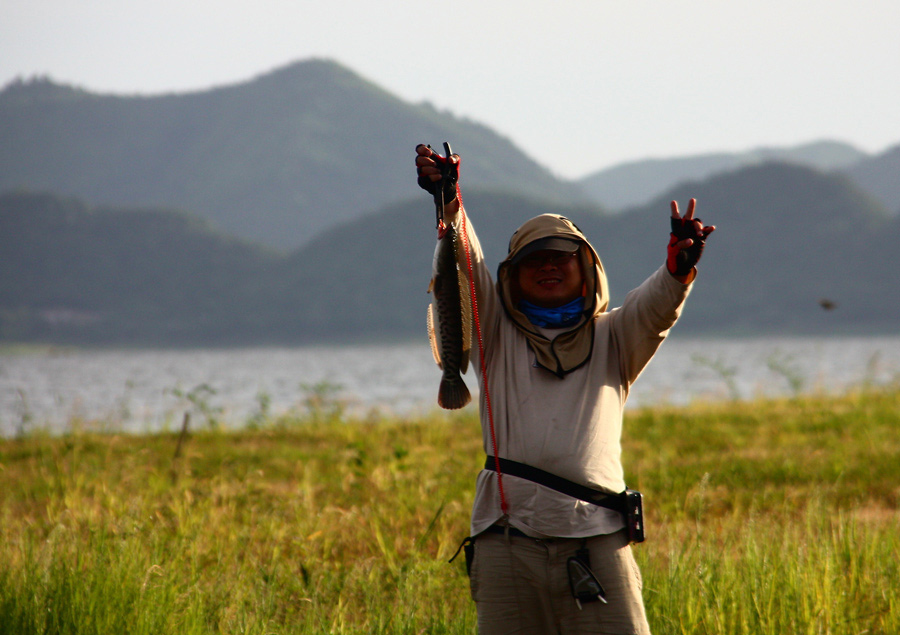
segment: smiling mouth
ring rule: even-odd
[[[560,278],[545,278],[537,282],[541,286],[553,286],[562,282]]]

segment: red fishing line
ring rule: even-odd
[[[501,510],[505,516],[509,510],[504,491],[502,474],[499,463],[499,455],[495,431],[488,381],[488,375],[485,361],[483,340],[479,316],[473,271],[466,222],[466,215],[460,190],[457,183],[457,197],[459,201],[462,223],[462,233],[467,265],[474,323],[478,342],[480,363],[483,381],[484,398],[489,422],[489,428],[498,483]]]

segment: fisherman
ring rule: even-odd
[[[620,444],[624,405],[633,384],[677,320],[694,281],[706,238],[714,229],[694,217],[696,202],[693,198],[682,217],[676,201],[671,202],[671,233],[665,263],[628,295],[619,309],[607,310],[609,296],[605,271],[595,250],[575,224],[561,215],[545,214],[527,221],[514,233],[494,283],[458,191],[459,155],[442,156],[423,144],[416,147],[417,183],[443,203],[444,224],[452,224],[467,247],[459,252],[459,268],[472,272],[481,345],[472,347],[472,363],[481,385],[480,410],[487,467],[478,474],[466,562],[481,634],[518,633],[650,633],[641,593],[642,581],[630,547],[624,514],[561,492],[555,482],[615,495],[626,490]],[[500,461],[532,470],[515,477]]]

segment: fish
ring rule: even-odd
[[[443,409],[453,410],[462,408],[471,401],[471,395],[461,375],[467,371],[471,351],[472,337],[472,317],[468,277],[458,263],[459,235],[451,224],[440,230],[434,255],[431,282],[428,289],[433,298],[427,310],[427,329],[434,359],[443,372],[438,393],[438,403]]]

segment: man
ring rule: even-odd
[[[693,281],[706,238],[715,229],[694,218],[695,202],[692,198],[683,218],[675,201],[670,205],[672,230],[665,264],[626,297],[622,307],[608,311],[608,284],[599,256],[575,224],[562,216],[547,214],[529,220],[514,233],[494,284],[471,224],[461,204],[457,185],[459,156],[443,157],[421,144],[415,149],[419,185],[433,194],[443,194],[445,223],[452,223],[469,248],[469,256],[460,256],[460,266],[467,270],[470,263],[475,284],[484,358],[473,363],[482,386],[480,410],[486,455],[517,462],[592,489],[614,494],[625,491],[620,442],[624,405],[631,387],[677,320]],[[474,545],[470,563],[470,588],[477,607],[479,633],[649,633],[641,592],[640,573],[632,555],[622,513],[569,496],[541,482],[505,473],[489,460],[477,479],[471,526]],[[596,578],[597,597],[575,599],[579,568],[572,575],[572,559],[584,564]]]

